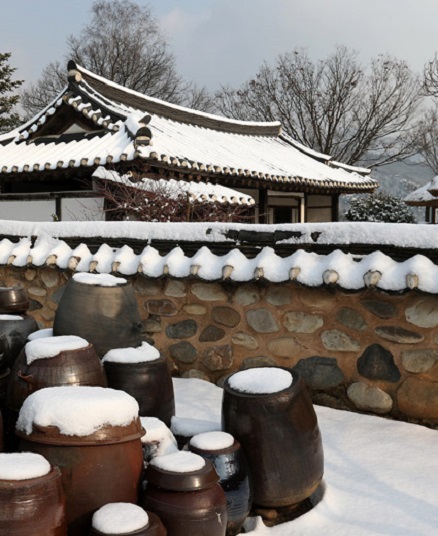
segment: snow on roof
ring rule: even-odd
[[[28,435],[32,433],[34,423],[42,427],[53,426],[58,427],[61,434],[69,436],[89,436],[105,426],[126,426],[138,418],[139,406],[135,399],[123,391],[106,388],[90,386],[69,386],[67,387],[49,387],[32,393],[25,401],[20,411],[16,427]]]
[[[92,527],[97,530],[102,534],[126,534],[144,529],[149,524],[149,517],[145,510],[139,506],[134,504],[123,502],[118,503],[109,503],[101,507],[93,514],[92,521]]]
[[[430,193],[429,191],[432,187],[432,180],[409,194],[403,199],[408,205],[417,206],[425,206],[429,204],[438,204],[438,198]]]
[[[127,276],[139,273],[154,279],[167,274],[176,278],[198,277],[207,281],[230,280],[240,282],[256,280],[262,277],[268,281],[279,282],[290,280],[311,287],[332,283],[351,291],[373,286],[383,290],[398,291],[413,288],[434,294],[438,293],[438,267],[427,257],[429,250],[438,248],[438,234],[431,232],[430,225],[370,223],[332,223],[277,225],[208,224],[119,222],[73,222],[40,223],[0,221],[1,233],[21,237],[16,243],[4,237],[0,242],[0,265],[25,266],[53,266],[85,273],[81,277],[90,276],[89,271],[104,274],[114,273]],[[307,249],[310,244],[329,245],[334,248],[354,244],[375,245],[375,251],[366,255],[354,255],[337,249],[327,254],[319,254],[299,248],[286,256],[280,256],[269,246],[259,248],[259,253],[253,258],[246,257],[239,249],[239,239],[229,237],[234,234],[245,233],[279,233],[287,237],[275,243],[280,244],[305,245]],[[130,246],[112,247],[104,243],[93,254],[86,244],[88,238],[117,239],[123,244],[124,239],[135,239],[146,245],[137,254]],[[203,243],[191,257],[176,245],[164,256],[148,242],[168,240]],[[396,261],[378,250],[385,245],[402,248],[413,248],[419,253],[403,261]],[[215,242],[230,243],[230,251],[222,255],[215,254],[211,249]],[[73,249],[62,238],[83,236],[83,243]]]
[[[241,393],[254,394],[269,394],[278,392],[288,388],[292,385],[293,379],[292,374],[288,371],[280,368],[272,367],[260,367],[241,371],[231,375],[228,379],[228,383],[231,389]]]
[[[331,157],[316,152],[280,133],[280,123],[259,123],[236,121],[187,109],[147,97],[97,76],[75,64],[69,76],[79,75],[69,88],[61,93],[53,106],[38,114],[33,121],[14,132],[14,139],[6,138],[0,146],[0,172],[5,174],[106,165],[141,158],[157,163],[162,167],[180,168],[184,172],[194,171],[209,176],[213,175],[248,178],[280,184],[288,184],[304,188],[319,188],[330,191],[373,191],[378,185],[375,180],[364,176],[369,170],[339,164],[327,165]],[[66,135],[47,136],[37,143],[33,139],[50,116],[56,113],[60,103],[73,108],[95,124],[95,133],[85,133],[80,139]]]
[[[12,481],[32,479],[47,475],[51,470],[51,465],[42,455],[29,452],[22,452],[18,453],[0,453],[0,480],[4,481],[5,480]]]
[[[93,177],[120,183],[149,192],[157,192],[165,194],[171,198],[176,199],[182,195],[188,195],[191,201],[215,202],[231,204],[254,205],[255,201],[253,197],[224,186],[220,185],[202,182],[193,182],[171,179],[155,179],[145,177],[136,182],[132,182],[129,175],[122,175],[113,170],[109,170],[100,165],[93,174]]]

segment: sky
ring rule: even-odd
[[[344,45],[357,51],[364,64],[380,53],[389,54],[405,60],[415,71],[420,72],[424,64],[433,57],[438,48],[436,36],[436,21],[438,17],[438,2],[431,0],[275,0],[150,0],[149,5],[160,22],[175,55],[180,73],[188,80],[192,80],[213,91],[225,85],[237,86],[253,76],[264,61],[272,63],[279,54],[301,47],[307,48],[312,59],[322,59],[331,53],[336,45]],[[63,60],[66,53],[66,39],[69,34],[77,35],[89,19],[92,0],[21,0],[3,1],[1,9],[0,26],[0,52],[12,52],[11,65],[17,68],[16,76],[29,83],[37,80],[43,69],[50,61]]]

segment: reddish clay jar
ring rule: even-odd
[[[91,528],[90,532],[90,536],[167,536],[167,532],[163,524],[157,515],[151,512],[147,512],[149,519],[147,526],[138,530],[129,532],[121,533],[120,532],[114,533],[106,532],[102,532],[93,527]]]
[[[90,344],[85,347],[72,350],[65,350],[52,357],[34,360],[30,365],[27,364],[25,347],[20,353],[13,366],[8,385],[7,407],[18,412],[26,398],[34,392],[42,388],[58,386],[94,386],[107,387],[107,380],[103,366],[93,346]]]
[[[144,416],[155,417],[163,421],[169,427],[171,423],[171,419],[175,414],[175,405],[173,385],[165,356],[161,355],[158,359],[137,363],[124,363],[108,361],[103,361],[109,387],[125,391],[136,399],[139,405],[139,415]]]
[[[205,460],[205,465],[202,469],[186,473],[179,473],[164,470],[149,464],[145,471],[145,478],[147,482],[143,497],[143,507],[148,511],[152,511],[159,516],[167,530],[168,536],[226,536],[227,519],[226,498],[223,490],[218,483],[218,476],[210,460]]]
[[[0,480],[0,534],[6,536],[67,536],[67,526],[65,520],[65,495],[62,487],[60,471],[58,467],[53,467],[49,474],[35,478],[23,480]]]
[[[127,282],[111,286],[104,286],[97,284],[87,284],[76,281],[72,278],[68,282],[59,303],[54,320],[53,335],[78,335],[93,344],[99,357],[103,357],[110,349],[128,347],[138,347],[142,341],[142,324],[138,306],[132,286]]]
[[[19,447],[21,451],[35,452],[43,455],[51,464],[61,467],[62,481],[66,494],[66,514],[69,536],[83,536],[89,533],[91,526],[91,519],[94,512],[103,505],[114,502],[138,502],[143,466],[143,453],[140,439],[144,432],[138,419],[127,426],[107,426],[88,436],[69,436],[61,434],[56,427],[42,427],[34,424],[33,432],[29,435],[17,430],[20,441]]]
[[[292,384],[287,388],[274,393],[262,394],[252,394],[240,392],[230,388],[230,375],[225,382],[223,395],[222,414],[223,429],[235,437],[241,444],[248,462],[253,489],[253,501],[255,505],[266,508],[278,508],[295,505],[308,498],[318,487],[323,475],[323,453],[322,442],[315,412],[308,392],[298,373],[289,369],[281,369],[289,371],[293,379]]]

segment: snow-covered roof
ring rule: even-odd
[[[438,205],[438,198],[430,192],[435,190],[438,195],[438,176],[433,179],[424,185],[407,195],[404,199],[407,205],[415,206],[419,206]]]
[[[250,180],[262,181],[290,191],[371,192],[378,186],[377,182],[368,176],[369,170],[336,163],[329,157],[302,146],[281,132],[281,123],[260,123],[236,121],[170,104],[122,87],[69,62],[69,85],[50,106],[25,125],[0,138],[0,175],[27,173],[37,171],[76,168],[92,168],[98,165],[113,165],[122,161],[144,160],[157,167],[233,181],[243,186]],[[54,121],[61,108],[69,107],[88,122],[89,131],[80,133],[69,131],[52,135],[47,125]]]
[[[413,288],[438,295],[438,267],[430,258],[430,252],[438,249],[438,235],[428,225],[363,223],[295,224],[278,226],[230,224],[208,224],[120,222],[78,222],[34,223],[0,221],[0,232],[10,237],[0,240],[0,265],[25,266],[52,266],[78,272],[107,273],[128,276],[140,273],[153,279],[167,275],[177,278],[197,277],[208,282],[226,280],[242,282],[264,279],[274,282],[294,281],[310,287],[334,284],[349,290],[356,290],[368,287],[391,291],[398,291]],[[414,248],[401,262],[380,251],[389,245],[393,248],[405,249]],[[260,237],[255,256],[247,256],[242,245],[245,236]],[[353,244],[366,244],[370,252],[366,254],[354,254],[341,251]],[[271,235],[276,245],[289,246],[289,253],[280,255],[272,246],[262,244]],[[331,247],[326,254],[308,251],[311,244]],[[216,244],[229,244],[227,253],[217,253]],[[192,244],[191,254],[185,252],[179,244]],[[158,249],[157,242],[167,242],[165,254]],[[77,246],[67,244],[70,236],[76,238]],[[101,244],[96,250],[96,236]],[[131,241],[137,241],[134,252]],[[118,245],[114,247],[115,238]]]
[[[132,187],[138,188],[148,192],[158,192],[163,193],[172,198],[177,198],[182,195],[188,195],[191,201],[199,201],[204,202],[249,205],[254,205],[255,201],[253,197],[221,185],[202,182],[194,182],[172,179],[156,179],[145,177],[134,183],[128,174],[122,175],[116,171],[107,169],[100,165],[93,174],[93,177],[123,184]]]

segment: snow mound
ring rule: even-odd
[[[147,527],[149,522],[149,518],[146,512],[141,507],[134,504],[121,502],[119,503],[110,503],[103,506],[94,513],[92,519],[92,527],[100,532],[104,534],[109,534],[113,535],[130,533]]]
[[[229,377],[228,382],[231,389],[239,392],[251,394],[270,394],[282,391],[292,385],[293,378],[290,372],[283,369],[272,367],[261,367],[238,372]]]
[[[127,280],[123,278],[116,277],[110,274],[93,274],[83,272],[85,273],[78,273],[73,275],[73,278],[76,282],[84,284],[100,286],[107,287],[113,287],[126,284]]]
[[[155,442],[159,444],[158,448],[154,456],[163,456],[178,451],[177,442],[171,431],[166,425],[166,424],[156,417],[140,417],[141,424],[146,431],[145,435],[141,437],[142,443],[150,443]]]
[[[162,470],[179,473],[188,473],[200,470],[205,466],[205,461],[200,455],[185,451],[178,451],[178,452],[154,458],[151,462],[152,465]]]
[[[51,465],[42,455],[28,452],[23,452],[21,453],[0,453],[0,480],[9,480],[13,481],[20,480],[24,480],[36,478],[46,475],[51,471]]]
[[[190,441],[190,445],[194,447],[202,450],[209,451],[220,450],[225,449],[233,445],[234,441],[234,437],[230,434],[225,432],[217,431],[219,432],[208,432],[196,435]]]
[[[25,346],[25,351],[27,363],[29,365],[36,360],[50,358],[57,356],[60,352],[75,350],[85,348],[89,346],[89,343],[84,339],[80,337],[72,335],[65,335],[61,336],[41,337],[29,341]]]
[[[109,350],[102,359],[103,362],[110,362],[130,364],[154,361],[160,358],[160,352],[153,346],[144,341],[139,347],[118,348]]]

